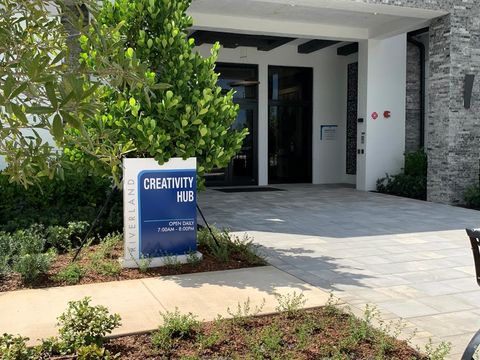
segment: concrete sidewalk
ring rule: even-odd
[[[212,320],[219,314],[228,318],[227,307],[235,308],[238,303],[249,299],[252,308],[266,300],[262,313],[273,313],[277,304],[274,294],[302,293],[307,299],[306,307],[322,306],[328,301],[329,293],[323,291],[271,266],[255,268],[163,277],[43,289],[34,289],[0,293],[0,333],[18,334],[29,337],[33,345],[41,338],[57,335],[56,319],[66,308],[68,301],[75,300],[88,296],[92,298],[92,303],[104,305],[113,313],[119,313],[122,318],[122,326],[113,333],[117,336],[154,330],[162,323],[160,312],[173,311],[177,307],[181,313],[191,312],[203,320]]]

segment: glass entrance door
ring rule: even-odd
[[[235,122],[232,127],[232,130],[240,130],[244,128],[249,128],[249,135],[245,138],[241,149],[226,168],[222,169],[217,169],[206,175],[206,186],[213,186],[256,185],[258,173],[257,166],[257,141],[258,111],[258,69],[256,65],[234,64],[218,64],[216,70],[220,74],[218,82],[222,89],[226,93],[232,89],[235,91],[234,98],[234,102],[238,104],[240,108]]]
[[[269,183],[310,183],[312,179],[312,80],[313,72],[311,68],[305,68],[269,66],[269,131],[268,135],[269,161]]]

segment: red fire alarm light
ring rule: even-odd
[[[373,120],[377,120],[379,115],[378,114],[377,112],[373,112],[371,116]]]
[[[388,119],[389,118],[391,117],[391,112],[389,111],[384,111],[384,118]]]

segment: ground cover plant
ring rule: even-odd
[[[331,301],[325,307],[303,310],[304,299],[302,294],[277,295],[279,314],[258,316],[261,307],[251,306],[248,300],[238,306],[238,311],[232,310],[235,315],[230,319],[220,317],[210,322],[202,322],[193,314],[183,314],[178,310],[161,313],[163,321],[158,330],[148,334],[105,339],[120,323],[120,317],[101,306],[92,306],[88,298],[70,302],[68,308],[59,318],[59,338],[44,339],[39,347],[27,348],[25,338],[6,334],[0,337],[0,355],[4,360],[64,359],[68,358],[87,359],[184,359],[358,359],[443,360],[449,353],[449,344],[443,343],[435,347],[430,343],[421,351],[411,348],[407,342],[394,339],[402,330],[402,322],[388,323],[382,321],[375,309],[367,306],[363,318],[356,318],[346,309],[341,310]]]
[[[182,314],[177,311],[163,314],[165,322],[158,330],[150,334],[113,339],[106,347],[113,353],[121,353],[121,359],[277,359],[377,359],[440,360],[445,358],[449,351],[449,344],[442,343],[438,346],[429,345],[422,351],[410,347],[406,341],[401,341],[394,338],[401,330],[402,324],[388,324],[379,329],[373,327],[374,321],[380,319],[371,307],[367,308],[363,319],[356,318],[347,311],[340,310],[332,304],[319,308],[304,310],[296,307],[303,300],[297,295],[290,295],[290,299],[280,298],[283,303],[280,307],[284,308],[286,301],[290,310],[275,315],[255,316],[258,309],[245,310],[245,304],[240,304],[242,316],[229,319],[217,318],[214,322],[202,323],[192,314]]]
[[[82,250],[77,260],[72,262],[80,237],[86,229],[86,224],[72,223],[67,227],[50,227],[46,229],[40,226],[34,226],[26,230],[21,230],[12,234],[0,232],[0,292],[20,289],[26,287],[47,287],[122,280],[148,277],[233,269],[265,265],[266,263],[258,253],[257,249],[248,236],[240,237],[230,235],[226,232],[213,228],[214,238],[206,228],[198,230],[198,250],[204,255],[201,260],[194,251],[188,255],[187,264],[180,264],[175,256],[169,256],[166,266],[158,268],[149,268],[149,258],[139,260],[139,269],[123,269],[119,261],[124,255],[122,234],[118,233],[109,234],[99,239],[91,238]],[[17,244],[28,244],[27,250],[23,250]],[[65,241],[59,241],[59,233],[66,236]]]

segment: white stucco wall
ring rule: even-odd
[[[377,178],[385,177],[385,173],[394,174],[399,173],[404,164],[405,140],[405,113],[406,91],[406,34],[396,36],[382,40],[369,40],[360,42],[359,53],[359,117],[365,117],[365,122],[359,129],[358,133],[360,142],[361,133],[366,131],[366,142],[363,147],[365,154],[357,156],[357,188],[361,190],[375,190]],[[382,116],[385,110],[391,111],[391,116],[388,120]],[[377,112],[379,117],[376,121],[372,117],[373,112]]]
[[[259,157],[259,184],[264,185],[268,183],[268,65],[309,67],[313,68],[313,94],[312,173],[313,183],[318,184],[348,182],[354,182],[355,178],[349,177],[345,174],[346,130],[347,63],[352,62],[352,57],[337,56],[335,47],[328,48],[309,54],[298,54],[296,45],[285,45],[268,52],[258,51],[254,48],[221,49],[218,62],[234,63],[257,64],[259,71],[259,128],[258,135]],[[320,131],[321,125],[338,125],[337,141],[320,141]],[[210,50],[210,45],[203,45],[197,48],[202,55],[207,56]]]

